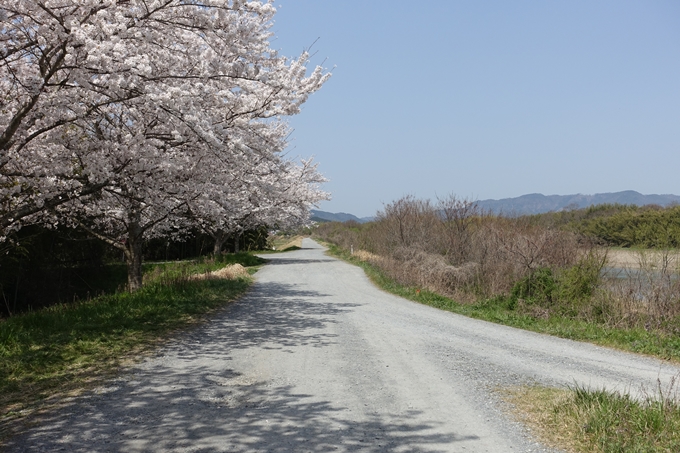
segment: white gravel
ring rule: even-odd
[[[407,301],[375,289],[360,269],[324,255],[321,247],[306,238],[302,250],[266,257],[273,261],[257,274],[257,282],[249,293],[206,324],[182,336],[105,387],[72,401],[68,406],[43,417],[37,425],[8,442],[7,449],[13,452],[352,452],[510,452],[549,451],[531,439],[525,429],[505,416],[493,388],[532,382],[562,386],[576,383],[613,389],[637,391],[641,385],[654,390],[657,379],[667,383],[680,369],[660,361],[474,320]]]

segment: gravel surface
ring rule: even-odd
[[[507,452],[550,451],[532,440],[524,428],[506,416],[494,388],[534,382],[562,386],[577,383],[620,390],[655,389],[657,379],[667,382],[680,369],[660,361],[466,318],[394,297],[375,288],[360,269],[324,255],[322,247],[306,238],[302,250],[267,257],[273,262],[258,272],[254,289],[199,328],[177,338],[153,356],[104,386],[43,417],[40,422],[8,443],[8,451],[129,452]]]

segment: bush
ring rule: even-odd
[[[573,266],[563,271],[559,279],[559,298],[564,301],[581,302],[590,300],[594,294],[601,280],[601,273],[605,260],[605,256],[599,256],[592,251]]]
[[[518,281],[513,287],[511,293],[511,297],[515,302],[523,300],[531,304],[536,304],[547,308],[551,306],[553,302],[554,296],[558,291],[558,285],[551,269],[547,268],[538,268],[529,275]]]
[[[603,307],[597,309],[601,313],[592,313],[596,305],[592,304],[594,295],[601,281],[601,271],[605,258],[590,251],[573,266],[555,272],[551,269],[544,267],[536,269],[532,273],[516,282],[513,286],[510,297],[513,309],[519,305],[534,305],[549,310],[543,315],[558,312],[563,316],[576,317],[586,317],[591,318],[593,314],[599,317],[602,313]]]

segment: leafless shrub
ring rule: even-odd
[[[476,202],[466,199],[461,199],[452,194],[446,197],[438,199],[437,209],[442,221],[442,231],[445,237],[445,254],[451,263],[455,265],[465,263],[470,260],[473,250],[473,238],[475,228],[484,214]]]
[[[353,247],[357,249],[361,248],[362,238],[361,227],[363,227],[356,222],[347,222],[343,223],[332,222],[319,225],[315,232],[317,236],[344,249],[349,250]]]
[[[323,224],[316,231],[321,237],[348,250],[352,246],[358,258],[372,263],[402,284],[417,286],[454,297],[460,301],[472,301],[478,298],[509,294],[516,283],[541,269],[550,269],[560,287],[560,294],[555,296],[565,306],[560,309],[574,316],[598,321],[613,326],[642,326],[680,335],[680,283],[677,254],[669,252],[639,253],[637,270],[627,270],[627,275],[605,275],[605,284],[600,283],[599,273],[607,261],[607,251],[573,233],[532,223],[526,219],[494,216],[481,211],[474,202],[452,196],[439,199],[436,204],[408,196],[386,205],[375,221],[367,224]],[[547,317],[550,311],[544,306],[519,302],[518,307],[537,317]],[[592,290],[593,280],[597,286]]]
[[[441,221],[429,200],[419,200],[410,195],[384,206],[384,211],[378,212],[373,230],[372,244],[379,250],[375,250],[382,254],[387,254],[399,247],[414,247],[428,251],[434,251],[440,238],[439,232]]]
[[[427,253],[415,248],[402,247],[395,250],[392,256],[392,272],[398,274],[399,280],[414,285],[418,285],[433,291],[445,294],[454,294],[472,282],[477,272],[477,264],[472,262],[459,266],[451,266],[445,256]]]
[[[660,330],[676,335],[680,334],[680,275],[676,263],[672,260],[670,252],[666,251],[637,251],[638,263],[637,268],[617,269],[610,270],[606,276],[605,287],[598,300],[608,315],[607,320],[610,324],[631,327],[642,327]]]
[[[498,216],[486,219],[475,232],[469,258],[480,264],[480,271],[478,288],[483,295],[490,296],[507,293],[515,282],[539,268],[561,269],[572,265],[578,260],[580,251],[586,245],[579,242],[579,238],[574,234],[554,229],[548,229],[530,225],[519,219],[507,219]]]

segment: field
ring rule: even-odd
[[[665,266],[671,270],[677,270],[680,265],[680,251],[676,250],[666,251],[643,249],[634,249],[610,248],[607,252],[608,266],[616,268],[629,269],[639,269],[648,267],[660,269]]]

